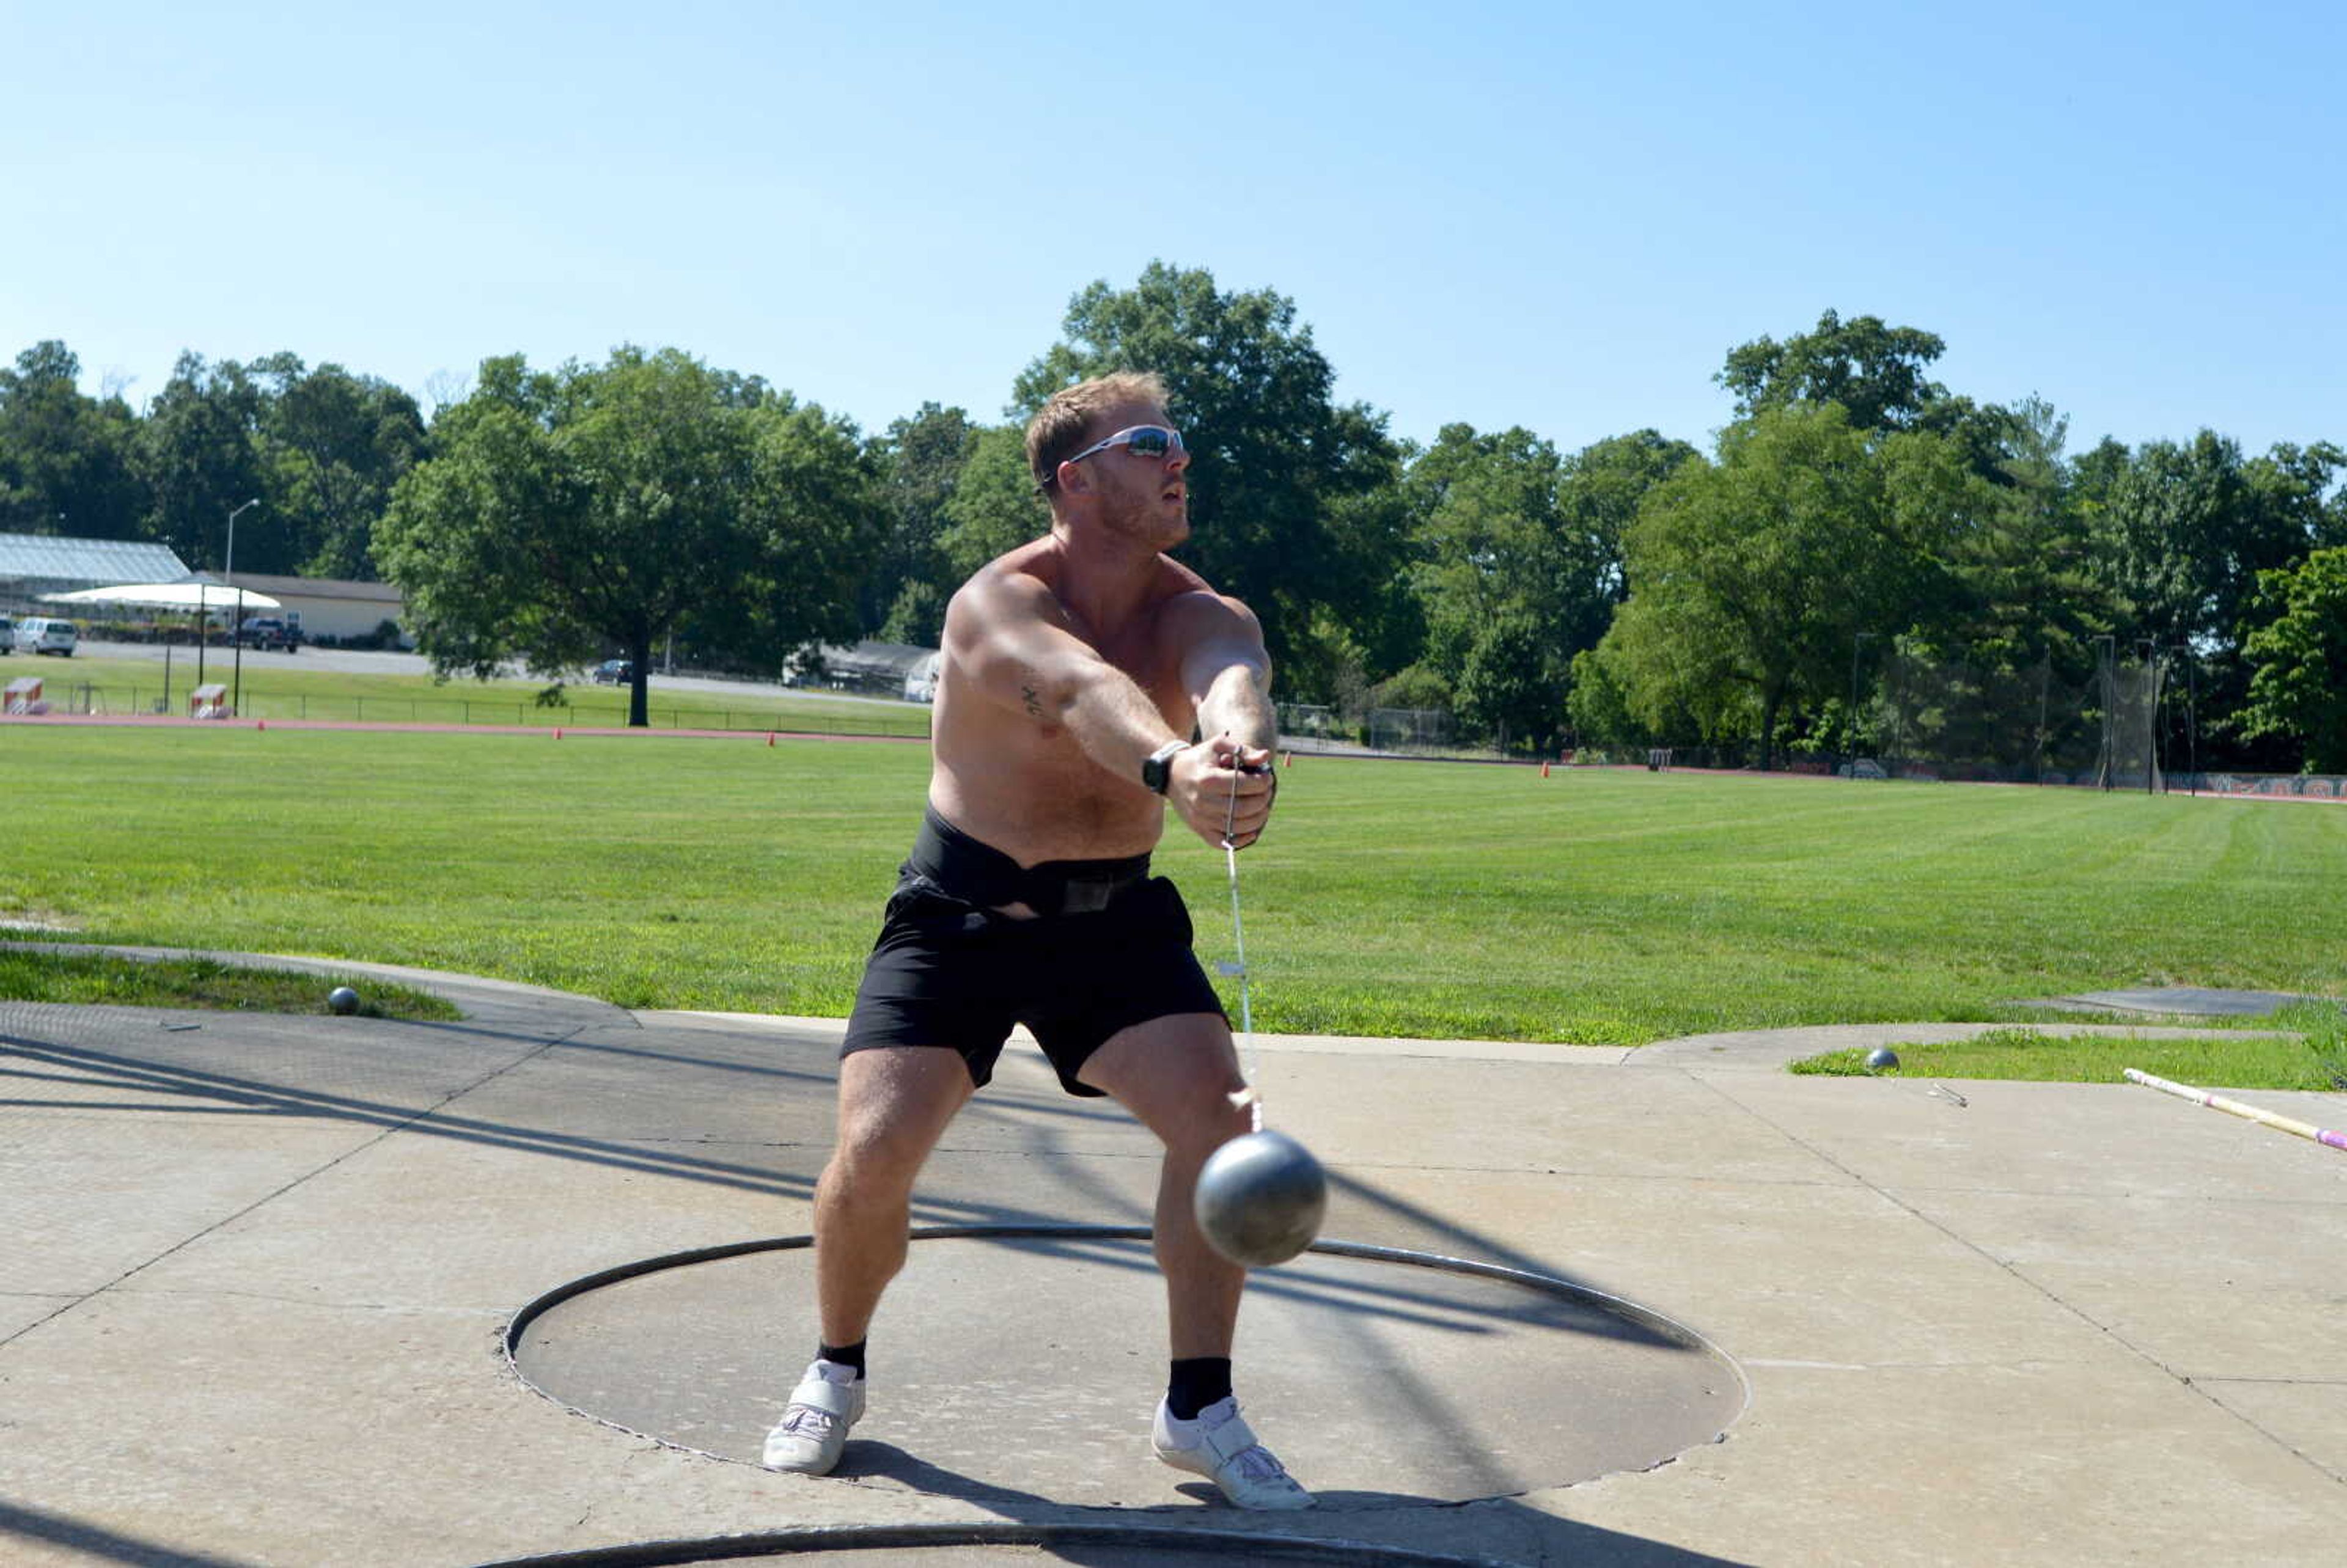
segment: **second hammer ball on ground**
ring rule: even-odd
[[[1278,1132],[1260,1131],[1235,1137],[1217,1149],[1202,1166],[1194,1192],[1194,1213],[1207,1242],[1229,1260],[1253,1268],[1286,1262],[1306,1249],[1317,1235],[1327,1204],[1327,1177],[1319,1163],[1298,1141]]]

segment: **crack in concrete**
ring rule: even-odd
[[[2347,1195],[2337,1201],[2311,1200],[2302,1195],[2270,1198],[2253,1196],[2207,1196],[2194,1194],[2103,1193],[2082,1191],[2075,1188],[2038,1188],[1999,1186],[1915,1185],[1907,1189],[1919,1194],[1968,1197],[2006,1197],[2027,1200],[2071,1200],[2102,1205],[2130,1203],[2261,1205],[2269,1204],[2300,1210],[2310,1205],[2347,1207]]]
[[[2337,1484],[2347,1485],[2347,1477],[2201,1388],[2191,1378],[2014,1264],[1999,1258],[1952,1225],[1922,1212],[1900,1195],[1870,1180],[1824,1149],[1783,1126],[1760,1111],[1738,1100],[1693,1070],[1681,1070],[1685,1075],[1812,1157],[1845,1173],[1849,1177],[2075,1317],[2229,1417]]]
[[[0,1350],[5,1350],[26,1336],[120,1286],[177,1254],[378,1145],[385,1140],[438,1114],[454,1102],[524,1065],[590,1027],[582,1025],[559,1037],[544,1040],[526,1052],[453,1091],[430,1106],[380,1129],[374,1135],[189,1235],[90,1291],[78,1294],[58,1308],[0,1338]]]
[[[503,1307],[440,1306],[309,1298],[276,1292],[217,1288],[156,1287],[118,1284],[106,1288],[118,1289],[127,1296],[200,1300],[252,1300],[328,1312],[384,1313],[423,1317],[484,1317],[500,1321],[510,1313]]]

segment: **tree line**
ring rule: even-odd
[[[1262,616],[1286,699],[1353,714],[1371,706],[1450,709],[1467,734],[1519,749],[1696,743],[1741,749],[1766,767],[1855,744],[1858,651],[1960,661],[1986,679],[2034,669],[2085,682],[2105,649],[2191,660],[2203,754],[2266,772],[2347,768],[2347,454],[2323,439],[2250,455],[2219,433],[2069,452],[2065,419],[2045,400],[1979,401],[1932,378],[1946,345],[1929,331],[1827,312],[1809,330],[1731,347],[1717,375],[1734,411],[1707,449],[1643,428],[1567,452],[1530,430],[1446,425],[1426,445],[1394,436],[1382,411],[1334,398],[1335,372],[1287,298],[1159,262],[1126,289],[1096,282],[1071,300],[1060,336],[1018,375],[999,421],[929,402],[872,434],[790,393],[668,348],[543,369],[497,357],[429,415],[395,385],[285,354],[242,364],[185,355],[145,410],[78,391],[78,364],[64,343],[39,343],[0,373],[0,529],[164,541],[193,563],[217,568],[229,508],[257,496],[237,539],[239,569],[390,579],[406,594],[411,630],[444,672],[522,661],[552,675],[613,651],[636,659],[638,717],[651,649],[670,642],[698,663],[768,675],[802,645],[868,637],[935,646],[950,591],[974,568],[1049,526],[1023,461],[1023,424],[1053,389],[1128,365],[1164,376],[1194,459],[1190,564]]]

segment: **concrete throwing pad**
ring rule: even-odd
[[[2031,1005],[2064,1008],[2088,1008],[2157,1015],[2262,1017],[2295,1003],[2319,1001],[2321,998],[2268,991],[2185,987],[2165,987],[2090,992],[2043,999]]]
[[[1747,1385],[1734,1362],[1695,1333],[1645,1307],[1542,1276],[1327,1241],[1300,1259],[1251,1276],[1236,1355],[1241,1394],[1255,1429],[1324,1503],[1360,1506],[1492,1498],[1650,1468],[1719,1436],[1745,1408]],[[1150,1413],[1164,1382],[1163,1295],[1144,1231],[1040,1226],[921,1231],[874,1336],[872,1401],[837,1473],[988,1501],[1131,1507],[1217,1496],[1209,1483],[1157,1464],[1146,1444]],[[753,1464],[810,1351],[814,1255],[802,1236],[658,1260],[566,1286],[518,1316],[508,1341],[519,1374],[549,1398],[617,1427],[706,1454]]]

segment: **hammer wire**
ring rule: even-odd
[[[1248,976],[1245,950],[1235,846],[1234,840],[1237,779],[1239,773],[1235,750],[1232,757],[1232,784],[1224,839],[1236,961],[1216,966],[1225,975],[1238,979],[1241,1002],[1241,1031],[1246,1052],[1246,1087],[1230,1096],[1234,1103],[1246,1106],[1251,1115],[1251,1131],[1260,1132],[1263,1128],[1262,1097],[1256,1083],[1260,1077],[1259,1055],[1253,1034]]]

